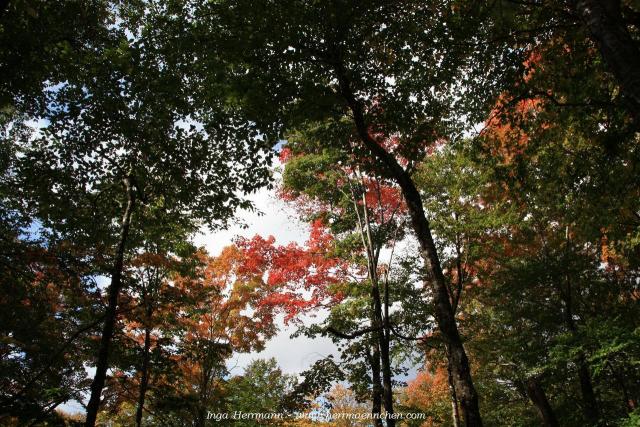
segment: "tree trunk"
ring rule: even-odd
[[[385,282],[385,311],[383,316],[378,273],[378,251],[371,232],[366,193],[362,193],[363,215],[360,216],[356,193],[352,191],[354,208],[358,219],[358,227],[363,246],[366,252],[368,277],[371,283],[371,297],[372,301],[371,322],[374,329],[379,353],[379,360],[382,366],[383,401],[386,414],[385,418],[387,427],[395,427],[395,419],[388,417],[394,413],[393,406],[393,395],[391,365],[389,350],[389,343],[388,300],[388,289]]]
[[[118,244],[111,283],[108,289],[108,301],[102,333],[96,366],[96,372],[91,387],[91,394],[89,402],[87,406],[87,412],[85,424],[86,427],[94,427],[101,401],[101,395],[104,385],[108,368],[108,358],[112,339],[116,321],[118,299],[122,283],[122,275],[125,249],[129,233],[131,218],[135,203],[135,196],[132,185],[131,177],[127,177],[123,180],[127,196],[127,203],[122,219],[120,240]]]
[[[382,368],[383,398],[384,407],[387,415],[386,421],[388,427],[395,427],[395,419],[389,418],[390,415],[394,414],[393,403],[393,397],[392,378],[389,341],[386,336],[383,324],[383,320],[381,314],[381,302],[377,278],[373,287],[373,294],[376,314],[377,336],[380,347],[380,356]]]
[[[585,416],[588,421],[595,425],[601,425],[599,418],[599,412],[597,400],[593,388],[589,370],[584,354],[580,354],[576,360],[577,367],[583,401],[583,411]]]
[[[359,138],[364,145],[385,167],[400,187],[407,205],[411,218],[412,225],[420,246],[420,251],[428,272],[427,276],[432,285],[435,305],[435,315],[442,337],[450,347],[449,360],[460,402],[465,426],[470,427],[482,426],[477,393],[474,386],[467,356],[460,337],[450,299],[446,282],[431,233],[430,226],[425,214],[420,195],[412,179],[392,155],[376,142],[369,134],[367,125],[364,119],[362,104],[356,99],[342,64],[335,64],[336,76],[338,80],[340,92],[352,113],[354,122]]]
[[[141,372],[141,377],[138,401],[136,412],[136,426],[141,427],[145,400],[149,377],[150,348],[151,339],[151,333],[150,326],[145,326],[145,337],[143,353],[143,362]]]
[[[543,427],[558,427],[559,425],[556,417],[543,389],[542,388],[537,378],[533,377],[527,379],[525,384],[526,388],[526,394],[536,408],[542,420]]]
[[[381,353],[381,357],[383,365],[383,379],[385,406],[387,413],[393,414],[393,390],[391,364],[390,354],[391,332],[390,328],[389,305],[390,300],[389,295],[388,281],[385,279],[384,288],[384,311],[381,315],[383,328],[378,332],[381,336],[381,344],[382,348]],[[387,425],[391,426],[395,425],[395,420],[387,420]],[[379,284],[379,278],[376,273],[376,280]],[[379,296],[379,287],[377,287],[378,291],[378,298]]]
[[[374,342],[371,346],[371,350],[368,354],[369,360],[372,370],[372,413],[375,427],[383,427],[382,421],[380,418],[382,403],[381,370],[380,372],[380,355],[378,343],[374,338]]]
[[[575,360],[578,374],[583,402],[583,413],[587,421],[593,425],[600,425],[599,416],[598,403],[592,385],[589,369],[584,354],[581,352]],[[578,332],[573,315],[572,285],[569,273],[565,273],[566,289],[563,291],[560,287],[559,292],[564,304],[564,321],[567,328],[575,338]],[[567,251],[569,242],[568,238],[569,234],[567,227]]]
[[[199,396],[199,400],[197,404],[195,420],[196,427],[205,427],[206,423],[206,419],[207,409],[206,407],[209,395],[209,389],[211,374],[213,368],[209,366],[208,362],[205,362],[202,367],[201,381],[200,385]]]
[[[583,400],[583,413],[587,421],[594,425],[600,425],[598,403],[594,392],[589,370],[584,354],[581,352],[575,360],[578,375],[580,383],[581,392]],[[573,317],[571,310],[571,300],[569,296],[565,301],[565,321],[570,332],[575,336],[577,332]]]
[[[621,14],[620,0],[572,0],[573,7],[594,40],[598,44],[601,55],[612,73],[618,81],[624,94],[629,102],[631,112],[636,120],[640,119],[640,51],[629,33]]]
[[[448,381],[450,393],[450,397],[452,408],[452,413],[453,427],[460,427],[460,420],[458,400],[454,382],[453,379],[452,370],[450,364],[447,365],[448,377]]]
[[[363,221],[364,225],[361,229],[361,235],[367,253],[368,267],[368,273],[371,284],[371,293],[373,305],[373,315],[374,325],[379,346],[382,373],[383,395],[383,402],[386,414],[385,418],[387,427],[395,427],[395,419],[389,416],[394,415],[393,402],[393,394],[391,364],[390,356],[389,343],[388,300],[388,288],[385,297],[386,304],[385,309],[386,316],[383,319],[383,314],[382,301],[380,293],[380,283],[377,270],[378,264],[378,258],[376,250],[376,246],[372,237],[368,212],[368,208],[365,193],[362,197],[363,207]]]

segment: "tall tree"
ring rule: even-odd
[[[616,355],[620,350],[632,361],[635,345],[628,333],[636,329],[636,323],[627,315],[634,310],[632,285],[626,280],[635,275],[632,269],[620,268],[615,276],[607,272],[613,262],[634,265],[637,254],[625,241],[636,232],[637,221],[630,219],[637,207],[634,187],[637,156],[631,141],[620,141],[624,160],[612,162],[609,170],[602,169],[601,165],[615,157],[591,136],[590,129],[567,121],[553,109],[545,110],[545,99],[519,101],[506,117],[497,111],[474,145],[466,144],[436,151],[419,173],[421,185],[442,189],[440,197],[457,199],[455,203],[443,203],[437,198],[427,202],[427,208],[434,213],[434,228],[438,237],[455,243],[455,232],[462,231],[466,241],[465,272],[467,283],[462,305],[463,327],[473,338],[467,346],[477,362],[476,372],[486,403],[493,402],[483,416],[491,423],[504,424],[538,416],[544,425],[596,425],[624,417],[629,408],[625,402],[634,401],[627,383],[616,380],[616,371],[632,376],[638,375],[630,366],[622,367]],[[623,344],[615,351],[609,344],[596,324],[602,325]],[[448,205],[466,218],[461,229]],[[611,387],[625,390],[623,399],[617,399],[610,394]],[[610,364],[605,370],[597,353],[609,358]],[[614,256],[612,247],[621,248]]]
[[[170,400],[179,401],[177,407],[184,406],[195,425],[205,426],[207,411],[224,408],[226,367],[225,362],[235,352],[261,351],[264,347],[265,342],[275,334],[274,314],[271,306],[262,302],[270,294],[262,278],[264,272],[244,268],[251,262],[237,246],[228,246],[216,257],[210,257],[203,253],[199,254],[202,264],[196,269],[195,274],[175,277],[174,284],[190,303],[184,306],[178,327],[184,331],[174,344],[177,348],[178,368],[181,373],[174,391],[163,398],[170,406]]]
[[[427,147],[451,131],[451,106],[455,104],[454,94],[461,79],[473,76],[475,86],[480,86],[484,62],[477,62],[468,74],[467,52],[461,40],[478,37],[485,31],[472,6],[417,2],[351,2],[334,1],[318,5],[295,1],[281,2],[277,4],[230,1],[219,5],[212,14],[227,23],[223,35],[229,34],[238,66],[246,72],[239,73],[238,84],[248,111],[261,111],[254,120],[265,129],[281,128],[292,129],[311,123],[320,123],[336,136],[332,141],[348,149],[347,141],[355,142],[352,149],[365,150],[375,161],[371,163],[379,172],[393,179],[402,190],[425,265],[424,280],[431,284],[429,292],[435,301],[436,316],[441,333],[450,346],[450,364],[461,402],[463,417],[468,425],[481,425],[478,397],[472,380],[467,357],[448,295],[446,282],[419,191],[412,177],[413,166],[422,158]],[[398,145],[385,146],[382,135],[397,136]],[[410,160],[403,165],[401,158]],[[467,21],[460,25],[463,15]]]
[[[246,122],[233,112],[219,105],[189,96],[197,83],[187,78],[184,51],[168,49],[154,26],[167,17],[164,9],[158,14],[134,9],[119,9],[120,25],[112,27],[104,47],[94,51],[78,74],[50,92],[45,114],[46,125],[36,139],[19,141],[22,153],[16,179],[31,215],[53,234],[105,248],[104,273],[112,277],[107,292],[107,305],[87,414],[87,425],[94,425],[109,364],[108,359],[117,315],[118,299],[124,282],[123,274],[127,256],[146,239],[145,233],[154,228],[153,235],[160,235],[164,224],[182,223],[184,229],[193,230],[202,222],[212,227],[224,224],[237,208],[250,206],[243,195],[267,183],[269,176],[265,140]]]
[[[372,412],[380,415],[383,401],[387,414],[393,414],[393,387],[390,347],[392,335],[391,322],[389,318],[390,292],[389,285],[390,271],[396,243],[403,239],[406,213],[399,190],[383,178],[362,173],[357,166],[358,160],[343,151],[325,147],[312,136],[308,140],[302,131],[288,136],[288,145],[283,149],[281,160],[285,162],[283,178],[283,198],[295,202],[304,219],[322,218],[337,240],[338,251],[356,263],[361,262],[353,258],[353,245],[361,252],[369,288],[369,326],[362,330],[341,330],[329,320],[329,330],[339,337],[352,339],[366,335],[373,336],[371,349],[365,352],[370,366],[372,378]],[[387,262],[384,266],[380,254],[384,248],[389,251]],[[388,420],[391,425],[395,420]]]
[[[100,319],[91,303],[95,297],[95,288],[90,277],[91,266],[73,257],[82,255],[80,250],[64,243],[45,245],[33,237],[27,239],[3,221],[3,236],[0,242],[0,280],[2,284],[0,344],[0,365],[3,372],[0,397],[0,421],[9,424],[16,422],[23,425],[56,419],[56,407],[69,400],[81,399],[82,389],[86,386],[83,363],[87,353],[86,341],[82,339],[94,331]]]

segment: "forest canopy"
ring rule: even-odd
[[[0,13],[0,424],[10,426],[149,426],[266,425],[299,426],[638,426],[640,417],[640,5],[633,0],[494,1],[335,0],[1,0]],[[214,254],[199,246],[198,236],[228,230],[247,213],[285,215],[281,212],[257,212],[256,194],[273,197],[305,230],[299,242],[288,240],[285,228],[228,240]],[[295,337],[334,344],[295,373],[259,353],[293,328]],[[235,412],[273,414],[256,420],[211,416]],[[231,363],[238,354],[256,356],[238,370]]]

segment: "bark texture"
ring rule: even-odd
[[[453,427],[460,427],[460,420],[459,407],[457,395],[453,379],[452,370],[450,364],[447,365],[448,378],[448,382],[450,394],[450,398],[452,407],[452,413]]]
[[[544,427],[558,427],[559,425],[554,412],[538,379],[534,377],[531,377],[526,380],[526,393],[529,398],[535,407],[540,417]]]

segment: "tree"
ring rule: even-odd
[[[108,419],[120,419],[127,423],[138,422],[143,411],[145,424],[150,425],[182,424],[186,419],[196,425],[205,425],[208,412],[228,411],[236,392],[230,392],[228,360],[236,352],[260,351],[266,342],[276,331],[271,307],[260,303],[269,292],[259,273],[249,273],[242,269],[247,261],[238,247],[232,245],[223,249],[219,256],[211,257],[202,250],[191,253],[183,253],[181,258],[146,253],[132,260],[132,277],[136,280],[121,304],[130,309],[124,317],[123,333],[117,337],[114,367],[118,369],[107,389],[109,412]],[[141,403],[146,386],[149,397]],[[151,302],[153,310],[150,317],[147,311]]]
[[[468,283],[461,307],[462,330],[473,338],[466,345],[477,364],[474,371],[488,409],[483,416],[493,424],[505,424],[528,419],[548,425],[593,425],[626,416],[626,403],[631,395],[628,385],[615,379],[615,370],[622,370],[635,377],[635,370],[629,366],[622,368],[614,355],[606,374],[594,365],[596,353],[613,355],[608,339],[589,337],[602,337],[601,326],[617,337],[630,360],[635,346],[627,334],[636,329],[635,322],[627,316],[633,291],[626,284],[631,270],[620,268],[614,279],[603,265],[620,256],[635,265],[633,251],[615,255],[611,252],[611,241],[619,239],[615,247],[628,247],[624,242],[634,233],[635,221],[626,220],[637,202],[630,185],[637,160],[635,150],[623,150],[625,160],[613,162],[611,168],[604,170],[600,167],[610,155],[607,149],[591,139],[588,130],[553,119],[552,111],[544,111],[544,101],[522,101],[507,117],[495,113],[475,145],[460,145],[438,151],[426,162],[419,175],[421,184],[441,192],[427,207],[434,215],[434,228],[442,244],[454,245],[457,233],[462,233],[465,242],[464,271]],[[609,387],[625,390],[622,401],[608,394]],[[466,219],[460,223],[447,207]],[[444,203],[438,197],[454,199]]]
[[[521,134],[520,147],[504,165],[516,182],[506,178],[507,188],[516,184],[527,196],[527,201],[513,194],[526,217],[513,228],[524,232],[523,241],[528,241],[529,261],[521,265],[522,281],[536,287],[539,294],[531,299],[538,300],[543,294],[537,286],[545,284],[551,301],[556,300],[559,308],[544,311],[554,318],[548,320],[552,330],[559,326],[558,337],[563,336],[573,342],[574,351],[565,354],[576,372],[583,404],[584,417],[589,423],[600,424],[604,422],[593,376],[585,351],[588,338],[579,331],[591,322],[587,319],[600,317],[602,308],[607,305],[607,316],[622,308],[614,308],[617,293],[628,293],[620,282],[611,288],[603,284],[612,280],[597,267],[602,261],[602,239],[608,240],[610,233],[620,232],[619,238],[630,231],[630,224],[623,219],[635,201],[630,200],[626,182],[638,159],[636,151],[627,149],[633,141],[621,140],[614,155],[608,147],[599,145],[589,133],[570,122],[551,121],[552,113],[534,114],[541,106],[531,103],[521,111],[521,119],[513,124],[513,130]],[[513,168],[523,168],[522,160],[536,150],[535,170],[520,169],[517,173]],[[608,171],[600,171],[600,164],[619,156],[625,159],[612,162]],[[573,143],[568,153],[561,148],[563,140],[570,135]],[[490,131],[487,136],[489,146],[500,140],[500,136]],[[598,294],[599,308],[588,309],[594,296]],[[536,399],[540,410],[547,413],[543,399]],[[604,216],[599,208],[604,202],[609,206]],[[514,265],[510,275],[517,278],[519,268]],[[532,280],[529,274],[537,270],[538,278]],[[540,338],[547,340],[555,334],[548,333]],[[517,258],[517,252],[509,254],[512,261]],[[518,241],[518,232],[513,231],[514,240]],[[545,144],[544,150],[537,144]],[[540,313],[532,317],[540,318]],[[609,306],[604,301],[614,304]]]
[[[426,366],[418,374],[415,379],[408,384],[404,394],[404,406],[412,410],[418,410],[426,414],[429,418],[425,425],[436,425],[455,424],[455,420],[452,416],[449,386],[448,371],[445,366],[440,365],[435,367]]]
[[[175,284],[192,304],[186,308],[180,320],[184,333],[178,344],[178,368],[182,372],[177,390],[177,396],[165,396],[166,400],[174,399],[185,401],[196,425],[204,425],[207,411],[223,407],[226,394],[224,380],[227,370],[224,362],[235,352],[247,352],[262,349],[266,340],[275,334],[272,308],[262,302],[268,294],[260,272],[246,270],[246,263],[253,261],[245,257],[238,247],[229,246],[216,258],[203,257],[203,264],[194,277],[179,277],[175,279]]]
[[[281,161],[285,162],[283,177],[282,198],[294,203],[304,220],[319,218],[326,223],[336,242],[336,252],[353,265],[353,278],[343,301],[340,305],[332,308],[325,326],[321,331],[330,333],[340,339],[352,340],[370,335],[370,349],[363,350],[361,343],[355,343],[343,352],[343,359],[357,360],[364,358],[371,371],[371,397],[373,414],[380,414],[383,401],[386,413],[393,414],[393,386],[390,347],[392,336],[396,334],[398,325],[393,325],[390,319],[389,308],[392,303],[402,303],[394,298],[402,292],[397,287],[413,287],[410,281],[391,282],[396,242],[403,240],[406,212],[399,190],[383,177],[365,174],[358,169],[359,158],[337,148],[328,148],[314,138],[301,131],[288,136],[288,142],[281,153]],[[351,368],[355,372],[349,378],[357,383],[362,376],[357,361]],[[362,304],[360,287],[368,287],[366,303]],[[358,313],[363,311],[363,318],[368,318],[369,325],[362,328]],[[384,248],[389,253],[384,255],[388,263],[382,264],[381,253]],[[388,424],[393,425],[396,420],[390,419]],[[376,425],[382,424],[378,417]]]
[[[456,323],[440,261],[419,192],[412,178],[412,166],[421,160],[427,148],[451,131],[451,112],[458,81],[473,74],[474,86],[481,86],[484,62],[478,62],[466,76],[468,51],[460,40],[483,36],[485,28],[473,18],[461,25],[460,18],[476,12],[473,6],[438,7],[435,3],[368,2],[353,4],[339,1],[311,6],[303,2],[290,1],[276,5],[229,1],[214,9],[215,18],[226,23],[227,33],[232,35],[237,65],[247,71],[239,75],[238,86],[253,88],[245,95],[247,111],[261,111],[254,120],[265,129],[295,129],[314,123],[339,137],[332,141],[348,150],[347,141],[358,142],[351,145],[370,154],[379,172],[394,180],[402,191],[426,268],[423,276],[435,301],[436,317],[441,334],[451,347],[450,362],[454,380],[459,391],[465,422],[469,425],[481,425],[477,395],[470,373],[468,361]],[[398,136],[398,146],[385,146],[381,135]],[[402,166],[400,156],[409,159],[409,164]],[[251,28],[251,33],[242,32],[241,28]]]
[[[369,425],[369,421],[364,417],[367,413],[367,409],[365,404],[359,402],[353,391],[337,383],[327,394],[327,400],[329,401],[330,409],[329,415],[333,424],[342,427],[353,427]]]
[[[89,266],[75,259],[76,249],[66,244],[44,246],[37,239],[21,237],[18,231],[7,227],[9,223],[3,223],[3,236],[1,241],[0,276],[2,283],[0,345],[0,363],[3,373],[0,397],[0,418],[9,423],[13,417],[20,424],[35,423],[56,418],[55,409],[62,403],[71,399],[79,399],[85,385],[83,360],[87,350],[86,343],[78,339],[97,328],[96,314],[89,303],[94,297],[95,289],[91,283]]]
[[[162,237],[163,224],[180,224],[188,233],[202,222],[212,227],[224,224],[233,214],[236,208],[250,206],[242,195],[268,183],[268,151],[264,141],[249,124],[232,111],[199,99],[188,98],[187,93],[194,89],[185,72],[184,51],[169,52],[152,23],[167,17],[161,13],[138,16],[135,9],[118,9],[122,24],[111,29],[105,46],[88,58],[80,73],[51,91],[43,118],[49,122],[35,139],[18,141],[22,153],[16,174],[16,185],[23,190],[19,197],[28,203],[28,213],[54,235],[104,248],[104,273],[111,277],[100,348],[97,355],[95,376],[88,408],[87,425],[93,425],[100,403],[100,397],[109,364],[108,360],[123,280],[123,268],[127,256],[147,238],[146,233]]]
[[[109,402],[114,411],[122,411],[123,405],[135,403],[135,422],[138,426],[142,425],[144,413],[148,411],[147,391],[162,393],[162,388],[168,386],[166,372],[176,368],[172,349],[185,333],[171,316],[172,311],[188,309],[192,305],[178,287],[172,285],[174,279],[180,275],[193,275],[202,262],[190,245],[185,243],[179,252],[180,258],[166,253],[160,245],[134,257],[126,267],[130,283],[120,303],[122,314],[121,319],[120,334],[116,334],[114,346],[113,365],[118,371],[111,384],[107,384],[108,393],[116,397]]]
[[[297,384],[297,379],[292,375],[284,374],[278,366],[276,360],[272,358],[267,360],[258,359],[251,362],[245,369],[242,375],[231,378],[228,384],[228,407],[231,412],[274,414],[284,413],[286,405],[285,399]],[[240,420],[234,422],[234,425],[249,426],[256,426],[264,424],[264,421],[256,420]],[[283,424],[285,420],[275,419],[267,422],[276,425]]]

